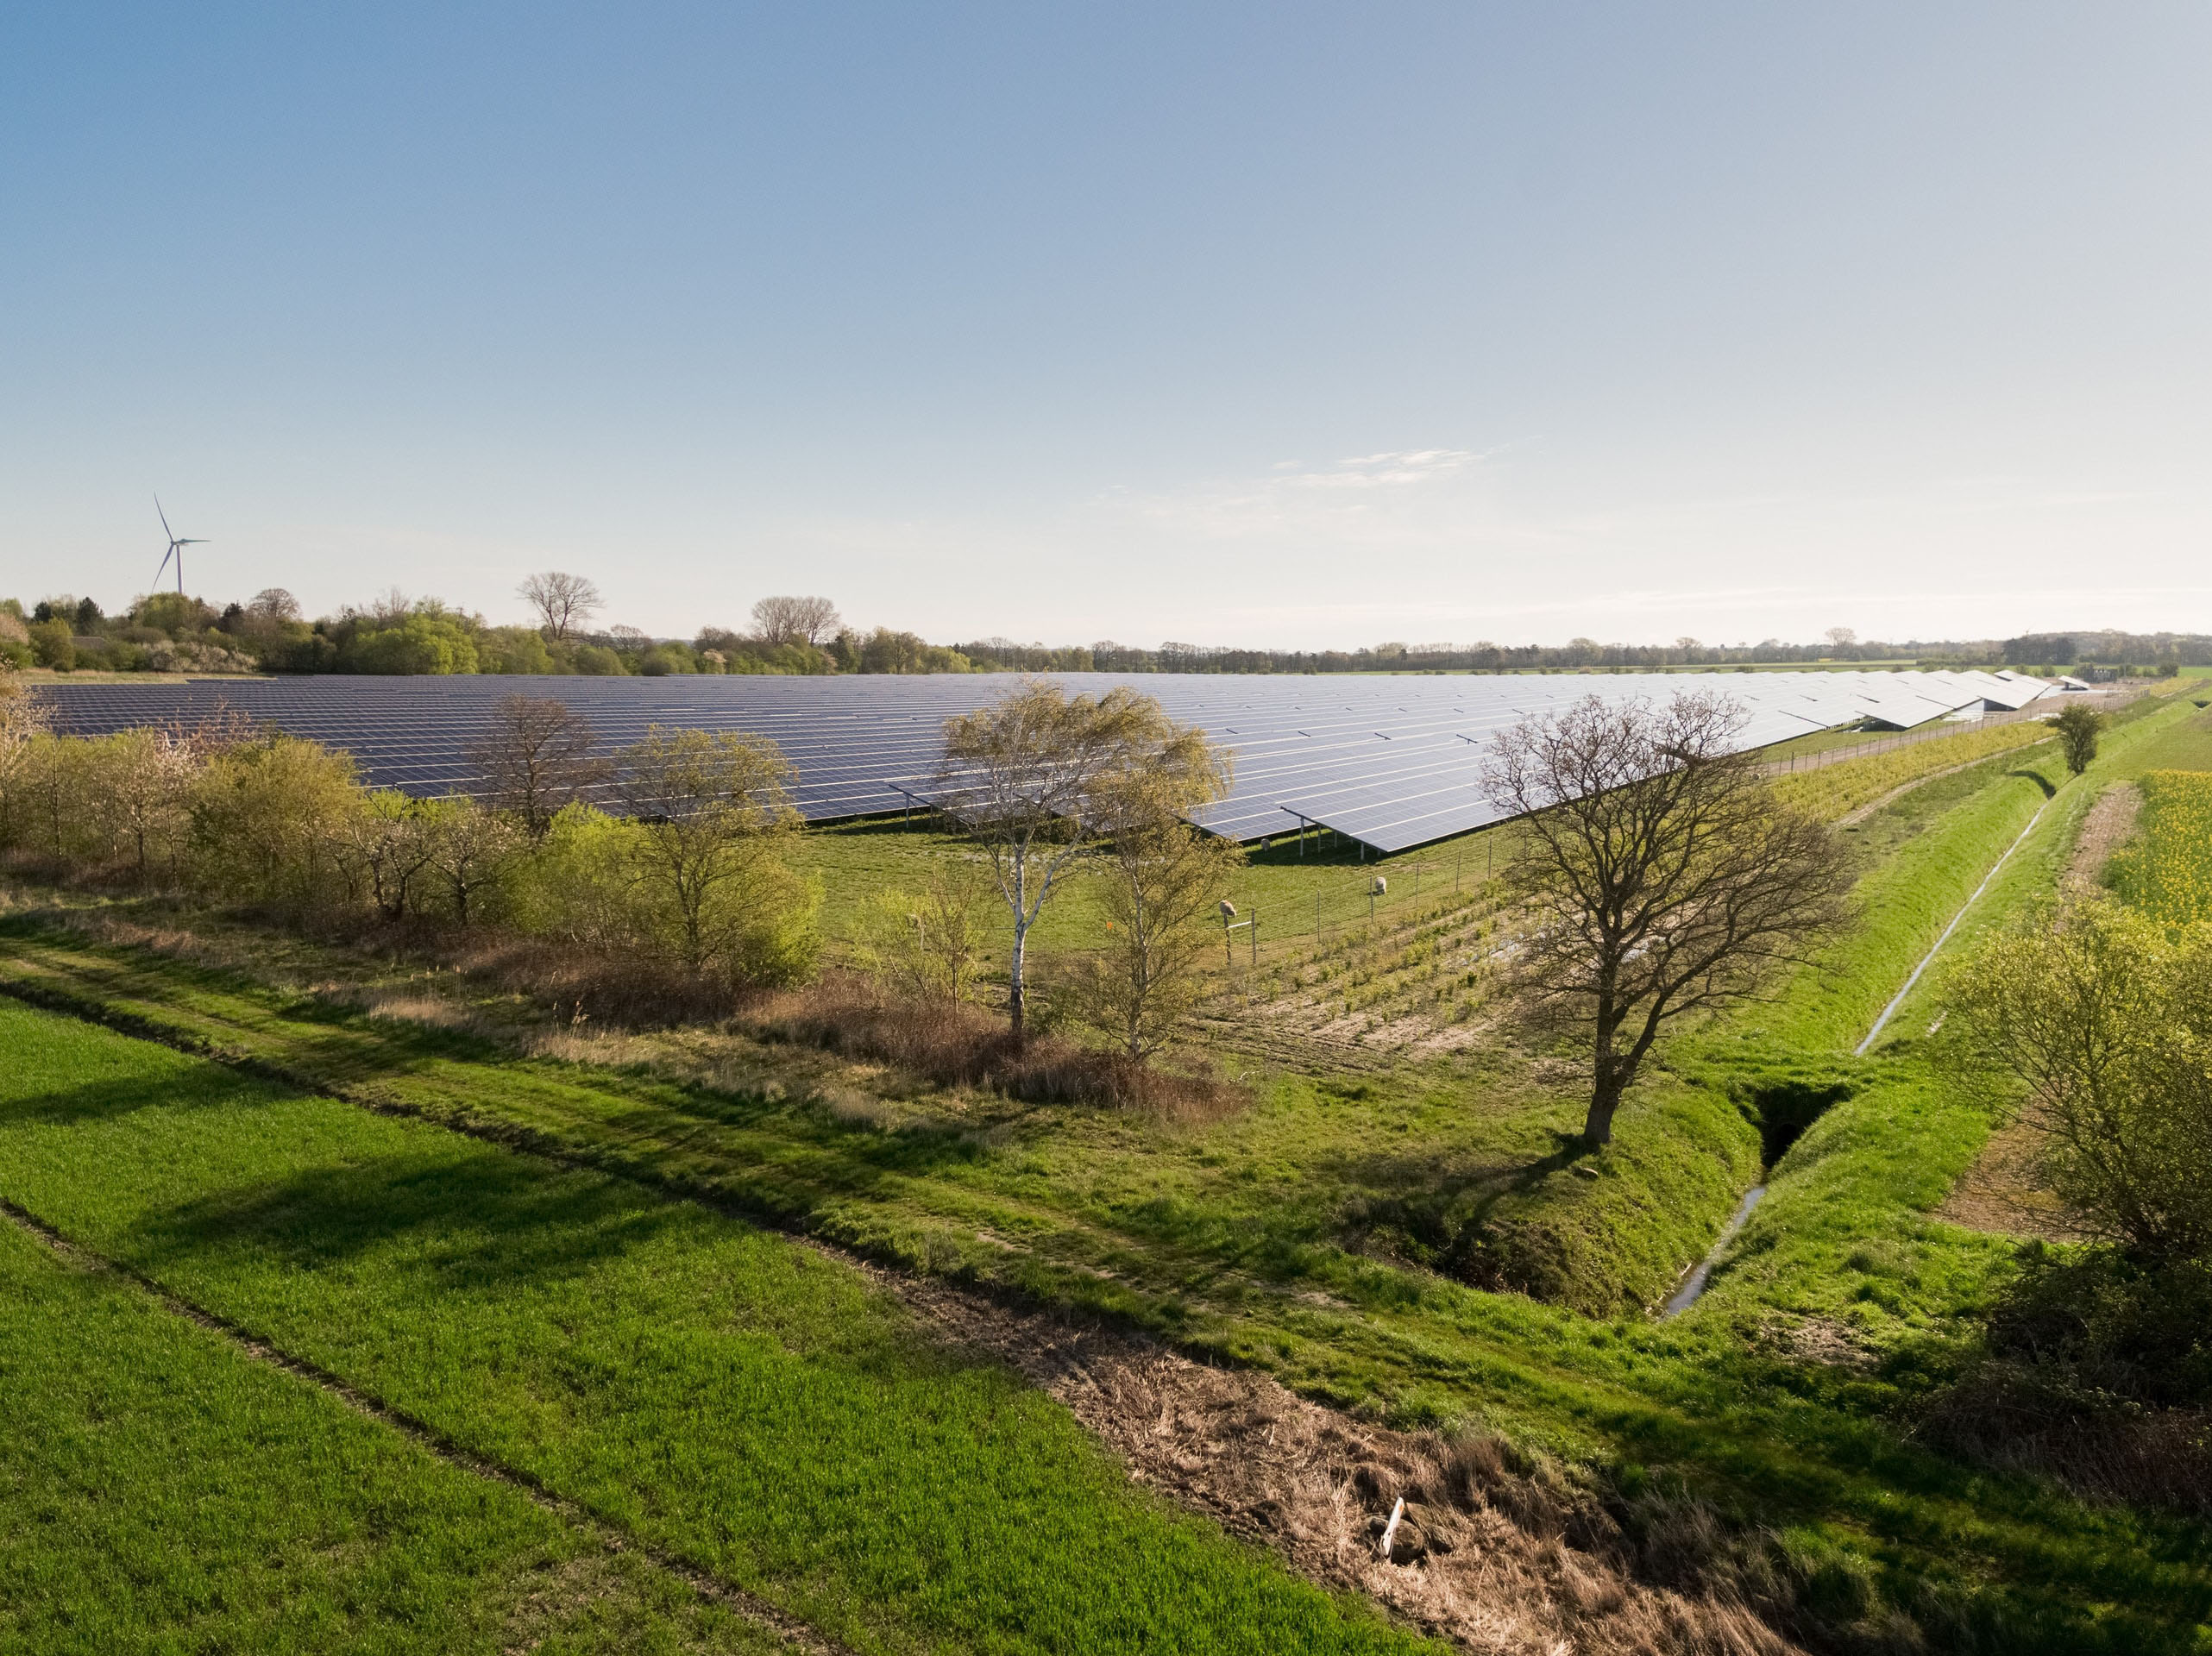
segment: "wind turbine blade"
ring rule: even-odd
[[[157,513],[160,518],[165,532],[173,544],[175,539],[173,530],[167,523],[166,513],[160,506],[157,492],[154,496],[157,506]]]
[[[173,544],[164,556],[161,564],[158,568],[154,586],[158,588],[159,584],[167,570],[171,557],[175,553]]]

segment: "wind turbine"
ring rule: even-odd
[[[157,493],[155,497],[157,511],[169,541],[160,568],[157,569],[156,586],[173,558],[176,568],[177,591],[180,597],[183,593],[181,548],[185,545],[208,543],[205,540],[196,537],[177,537],[167,524],[165,512],[160,506]]]

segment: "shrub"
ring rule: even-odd
[[[2146,1266],[2108,1247],[2054,1247],[2038,1242],[2022,1250],[2018,1273],[1986,1314],[1983,1348],[1956,1380],[1935,1395],[1926,1410],[1926,1434],[1956,1452],[2001,1466],[2052,1474],[2088,1494],[2212,1512],[2212,1267],[2200,1261]]]
[[[443,674],[478,671],[478,658],[474,642],[464,623],[449,615],[419,612],[402,616],[388,624],[359,630],[339,653],[340,670],[370,674]]]
[[[863,912],[858,956],[861,965],[877,973],[904,998],[922,1001],[958,1002],[970,998],[983,959],[985,913],[994,898],[988,871],[975,859],[964,858],[933,862],[927,885],[918,892],[893,888],[877,893]]]
[[[2063,928],[2036,922],[1986,945],[1960,977],[1953,1053],[1982,1071],[2012,1077],[2029,1119],[2042,1132],[2045,1176],[2088,1230],[2146,1263],[2212,1258],[2212,1181],[2204,1172],[2212,1151],[2212,1079],[2204,1056],[2212,1047],[2212,929],[2190,927],[2171,940],[2166,927],[2103,899],[2080,905]]]
[[[273,734],[216,755],[195,784],[191,802],[192,884],[214,899],[296,919],[333,912],[344,905],[354,892],[338,850],[353,820],[366,806],[350,756],[296,737]]]
[[[74,668],[76,653],[69,625],[58,618],[33,623],[28,630],[29,641],[37,665],[52,669],[66,671]]]

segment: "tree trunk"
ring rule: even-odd
[[[1015,931],[1009,962],[1009,1001],[1010,1032],[1015,1051],[1021,1051],[1025,1041],[1025,995],[1027,872],[1026,862],[1017,862],[1015,869]]]
[[[1615,1051],[1613,1020],[1605,1007],[1600,1008],[1593,1057],[1592,1099],[1582,1134],[1583,1145],[1592,1151],[1601,1150],[1611,1142],[1612,1122],[1623,1094],[1622,1065]]]
[[[1594,1151],[1602,1149],[1611,1142],[1612,1121],[1619,1104],[1622,1090],[1607,1066],[1599,1071],[1582,1133],[1582,1140],[1586,1147]]]

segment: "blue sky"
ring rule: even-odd
[[[198,548],[191,584],[217,598],[284,584],[317,611],[398,586],[518,619],[514,582],[548,566],[591,574],[619,619],[665,634],[738,621],[764,592],[824,591],[854,620],[955,637],[1298,644],[1534,639],[1989,635],[2065,624],[2211,629],[2212,14],[2200,5],[1115,5],[52,7],[9,10],[0,42],[0,593],[90,592],[111,606],[147,586],[161,550],[152,490]]]

